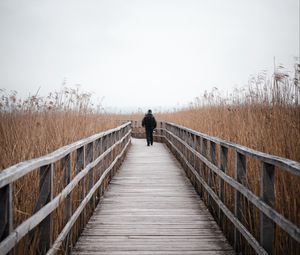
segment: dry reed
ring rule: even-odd
[[[65,88],[62,91],[51,93],[45,98],[36,95],[25,99],[18,99],[15,91],[11,92],[1,91],[0,108],[0,170],[22,161],[42,156],[51,152],[58,148],[94,134],[113,127],[117,125],[116,116],[112,114],[106,114],[103,112],[95,111],[91,102],[91,94],[83,92],[77,89]]]

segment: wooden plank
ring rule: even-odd
[[[152,147],[147,147],[144,140],[133,139],[131,148],[128,153],[126,159],[120,170],[112,181],[100,204],[95,211],[73,250],[72,254],[87,254],[91,253],[116,254],[157,254],[193,254],[194,251],[198,254],[218,254],[218,252],[233,254],[232,248],[228,243],[217,225],[188,181],[181,167],[169,153],[164,145],[155,143]],[[163,159],[164,164],[161,166],[160,160]]]
[[[131,251],[109,251],[109,254],[114,255],[183,255],[182,251],[147,251],[137,250],[139,251],[133,250],[129,250]],[[187,255],[237,255],[232,251],[185,251],[184,254]],[[73,251],[72,255],[104,255],[108,254],[107,251],[91,250],[87,251]]]

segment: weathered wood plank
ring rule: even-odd
[[[136,251],[135,250],[132,250],[128,251],[109,251],[109,254],[114,255],[183,255],[182,251],[144,251],[140,250]],[[235,255],[235,252],[231,251],[184,251],[184,255]],[[75,251],[71,254],[76,255],[104,255],[108,254],[107,251],[103,251],[96,250],[92,251]]]
[[[145,141],[134,139],[126,159],[119,172],[112,181],[101,203],[96,209],[73,250],[73,254],[87,254],[92,253],[107,254],[190,254],[196,253],[215,254],[219,252],[233,254],[232,248],[228,243],[217,225],[188,181],[183,170],[173,157],[166,149],[164,145],[155,143],[153,147],[147,147]]]

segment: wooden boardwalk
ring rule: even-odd
[[[132,145],[123,164],[111,183],[103,198],[72,251],[72,255],[103,254],[123,255],[130,254],[136,255],[165,254],[235,254],[205,206],[197,195],[180,165],[164,144],[155,143],[153,147],[147,147],[144,140],[132,139]]]

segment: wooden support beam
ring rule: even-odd
[[[262,162],[261,173],[260,192],[261,192],[260,196],[263,201],[274,209],[275,203],[274,180],[274,166],[268,163]],[[268,217],[262,212],[260,210],[260,242],[262,246],[270,255],[274,254],[274,249],[275,225],[273,220]]]
[[[84,169],[85,165],[85,146],[83,146],[77,149],[76,162],[76,174],[77,174],[82,170]],[[79,184],[79,196],[80,203],[82,202],[85,196],[86,192],[85,178],[83,178]],[[80,224],[79,222],[80,227],[78,228],[80,228],[79,232],[81,232],[82,231],[84,227],[85,217],[85,212],[83,211],[80,217]]]
[[[39,210],[53,199],[53,164],[49,164],[51,165],[42,166],[40,169],[40,195],[38,203],[36,208]],[[39,228],[40,232],[39,241],[39,253],[44,254],[45,254],[47,250],[51,247],[53,240],[52,241],[53,224],[52,217],[52,213],[50,213],[40,224]]]
[[[227,170],[228,152],[228,148],[224,146],[221,145],[220,148],[220,170],[226,174]],[[224,181],[223,179],[219,177],[219,196],[220,200],[224,203],[225,195],[225,188]],[[224,215],[223,211],[219,208],[219,225],[222,230],[224,229]]]
[[[212,141],[210,141],[210,160],[212,164],[216,165],[216,144]],[[213,173],[211,169],[209,168],[207,168],[208,172],[208,184],[213,190]],[[208,206],[211,210],[212,214],[215,216],[217,209],[213,207],[213,202],[212,198],[208,195]]]
[[[70,183],[72,176],[72,163],[70,153],[63,158],[61,160],[61,167],[63,172],[64,180],[64,188]],[[72,215],[72,198],[71,194],[68,194],[64,201],[64,225],[66,225]],[[72,231],[70,231],[67,236],[65,242],[64,246],[64,250],[68,253],[70,250],[72,246]]]
[[[245,184],[246,176],[246,156],[236,151],[236,155],[235,160],[236,158],[235,167],[235,177],[236,181],[242,184]],[[234,213],[236,218],[243,223],[243,202],[243,197],[241,193],[239,191],[235,190],[235,198]],[[241,235],[237,228],[235,228],[234,231],[234,246],[236,251],[239,252],[241,251]]]
[[[13,228],[13,197],[12,192],[13,186],[12,184],[8,184],[1,188],[0,189],[0,242],[4,239],[12,232]]]

